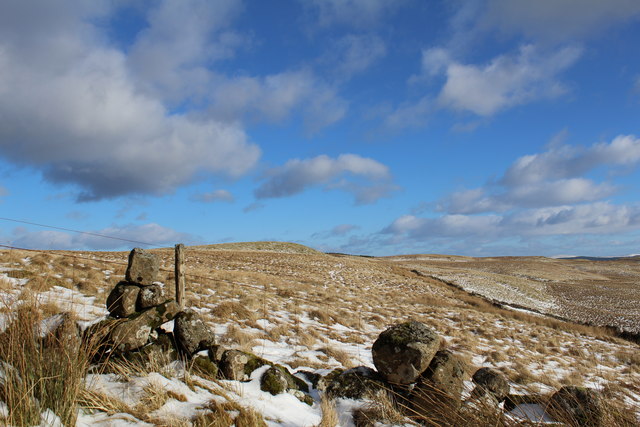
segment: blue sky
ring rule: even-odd
[[[130,0],[62,0],[55,2],[10,0],[0,3],[0,217],[92,232],[162,245],[265,240],[295,241],[322,250],[362,254],[443,253],[478,256],[503,255],[620,255],[640,253],[640,3],[634,0],[485,0],[453,1],[401,0]],[[0,220],[0,242],[21,247],[69,249],[127,249],[128,243],[4,220]]]

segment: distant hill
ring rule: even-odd
[[[201,249],[221,251],[239,251],[262,252],[287,253],[318,255],[323,253],[301,244],[285,242],[265,241],[267,242],[241,242],[217,244],[212,245],[194,246],[194,248]]]

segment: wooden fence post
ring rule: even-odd
[[[184,244],[175,244],[175,289],[176,301],[180,307],[180,308],[184,308],[185,304],[185,283],[184,260]]]

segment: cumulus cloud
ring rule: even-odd
[[[348,108],[348,103],[338,95],[336,89],[319,80],[312,72],[305,70],[290,71],[259,77],[243,76],[231,78],[218,77],[216,84],[211,90],[211,104],[208,112],[211,116],[227,121],[234,121],[243,119],[252,120],[265,120],[273,122],[279,122],[285,120],[295,112],[299,112],[307,129],[314,132],[337,122],[345,116]]]
[[[232,202],[235,200],[232,194],[228,191],[223,189],[219,189],[211,192],[196,194],[190,197],[190,200],[204,203],[223,202]]]
[[[619,173],[621,167],[633,168],[640,164],[640,139],[630,135],[619,135],[610,142],[602,142],[587,146],[576,146],[564,145],[557,141],[544,152],[521,157],[514,162],[500,179],[483,187],[455,192],[437,203],[436,211],[444,213],[438,217],[407,215],[398,218],[382,230],[380,234],[388,237],[389,243],[407,245],[431,244],[442,241],[449,245],[453,241],[445,239],[458,238],[457,243],[466,245],[466,250],[474,246],[490,245],[496,242],[506,248],[517,238],[521,241],[520,248],[538,238],[547,239],[558,236],[619,235],[640,230],[640,204],[617,204],[602,200],[616,193],[617,188],[610,182],[596,182],[582,176],[599,169],[615,169]],[[535,248],[539,252],[545,245]]]
[[[591,36],[609,27],[625,23],[640,18],[640,3],[634,0],[540,0],[536,1],[522,0],[488,0],[484,15],[480,20],[485,25],[496,27],[503,32],[521,34],[544,41],[555,42],[587,37]]]
[[[597,183],[582,176],[598,168],[625,167],[633,167],[640,164],[640,139],[630,135],[619,135],[609,143],[603,142],[594,144],[588,147],[554,144],[545,152],[521,157],[514,162],[497,182],[483,187],[455,192],[439,202],[438,210],[453,214],[470,214],[486,212],[500,212],[518,208],[535,208],[597,201],[613,195],[617,189],[615,185],[607,182]]]
[[[353,154],[343,154],[335,158],[323,155],[308,159],[291,159],[285,165],[271,169],[264,176],[265,181],[255,190],[255,196],[259,199],[287,197],[300,193],[310,187],[321,186],[327,190],[338,189],[346,191],[353,195],[357,204],[373,203],[380,198],[386,196],[396,188],[391,182],[391,175],[388,167],[370,158],[363,157]]]
[[[463,64],[452,60],[440,49],[436,51],[426,51],[423,55],[423,65],[427,65],[426,72],[431,74],[439,71],[445,74],[446,80],[437,100],[443,107],[461,111],[468,111],[481,116],[490,116],[504,109],[536,100],[556,97],[566,92],[566,88],[558,81],[557,76],[577,61],[581,54],[581,49],[574,47],[566,47],[552,53],[542,52],[532,45],[521,46],[517,55],[502,55],[495,58],[485,65]]]
[[[444,237],[459,237],[473,239],[480,237],[488,237],[496,240],[508,237],[591,234],[611,234],[628,232],[640,229],[640,206],[615,205],[607,202],[597,202],[570,206],[562,206],[524,210],[507,214],[473,215],[450,214],[432,218],[422,218],[410,215],[400,217],[383,229],[381,233],[423,241]]]
[[[89,234],[82,234],[51,230],[31,231],[21,227],[13,230],[11,239],[14,246],[31,249],[95,250],[112,250],[130,247],[133,241],[139,245],[146,243],[152,246],[171,246],[177,243],[195,244],[200,242],[199,238],[190,234],[182,233],[155,223],[149,223],[141,225],[128,225],[114,226],[90,232],[90,233],[113,237],[107,238]]]
[[[23,6],[20,2],[3,3],[0,9],[3,22],[15,20],[24,25],[0,26],[0,137],[0,153],[15,163],[39,168],[50,182],[77,184],[83,191],[80,199],[89,200],[120,196],[126,194],[159,194],[173,191],[176,187],[189,183],[200,172],[240,177],[254,166],[261,151],[250,142],[242,129],[236,125],[214,120],[195,119],[183,114],[172,114],[160,99],[140,90],[129,71],[125,54],[103,43],[97,30],[88,23],[98,12],[105,13],[103,9],[86,11],[90,6],[78,6],[77,2],[68,1],[51,7],[46,4],[41,8]]]

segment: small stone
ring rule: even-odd
[[[427,368],[440,346],[441,340],[437,334],[423,323],[414,321],[395,325],[382,332],[374,343],[372,348],[373,362],[379,373],[388,381],[393,384],[409,384],[415,382],[418,378]]]
[[[112,317],[119,318],[128,317],[132,315],[136,312],[136,302],[141,288],[135,284],[124,281],[121,281],[116,285],[107,298],[107,308]]]
[[[140,248],[135,248],[129,253],[128,266],[125,275],[125,279],[130,282],[136,283],[142,285],[150,285],[157,280],[159,269],[159,260],[157,256]]]

